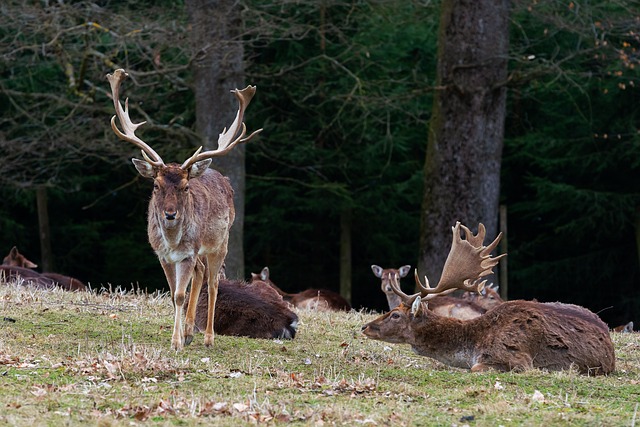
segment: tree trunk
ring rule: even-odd
[[[243,47],[240,35],[241,21],[239,3],[234,0],[186,0],[186,6],[191,27],[191,40],[194,57],[193,68],[196,105],[196,127],[203,140],[204,150],[216,149],[218,135],[233,122],[237,111],[237,100],[229,91],[236,88],[244,89],[244,77]],[[244,279],[244,260],[243,239],[245,188],[245,145],[238,145],[227,155],[213,160],[213,167],[229,178],[235,193],[234,198],[236,216],[230,234],[226,264],[226,273],[229,278]]]
[[[351,238],[352,228],[352,210],[348,208],[341,212],[340,219],[340,293],[351,305],[352,289],[352,283],[351,279],[352,275],[352,242]]]
[[[425,190],[422,207],[418,268],[421,275],[426,274],[433,284],[437,283],[451,244],[451,227],[459,220],[474,231],[480,221],[487,227],[487,239],[495,237],[497,230],[500,183],[500,172],[506,102],[507,55],[508,41],[508,2],[504,0],[443,0],[438,45],[437,91],[434,99],[425,166]]]
[[[53,261],[51,239],[49,219],[47,192],[46,187],[42,186],[38,186],[36,189],[36,194],[38,217],[41,254],[40,266],[43,272],[51,272],[53,267]]]

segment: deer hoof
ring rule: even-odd
[[[186,335],[185,338],[184,342],[185,346],[186,346],[191,344],[193,340],[193,335]]]
[[[205,346],[209,347],[213,345],[214,341],[214,335],[212,334],[205,334],[205,338],[204,342]]]

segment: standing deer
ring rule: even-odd
[[[243,121],[244,112],[255,93],[255,86],[232,91],[239,102],[239,108],[233,124],[219,136],[217,150],[201,152],[202,146],[189,158],[181,164],[173,163],[165,164],[161,157],[147,144],[135,134],[136,129],[146,122],[134,124],[129,117],[127,98],[123,109],[119,99],[119,87],[128,74],[121,68],[107,75],[111,88],[116,115],[111,118],[111,127],[119,138],[140,148],[144,160],[132,159],[135,167],[142,176],[153,180],[153,191],[148,210],[148,237],[150,245],[158,257],[170,288],[175,314],[171,345],[172,349],[179,350],[192,342],[195,312],[203,280],[192,280],[197,259],[200,255],[208,267],[208,316],[204,340],[205,346],[212,346],[214,339],[213,323],[218,287],[218,273],[227,253],[229,230],[234,220],[233,190],[228,179],[209,167],[214,157],[225,155],[237,144],[248,141],[263,129],[246,136],[246,127]],[[186,290],[190,280],[192,289],[183,332],[182,314]],[[116,116],[124,130],[122,132],[116,124]]]
[[[594,313],[582,307],[569,304],[526,301],[511,301],[503,303],[477,318],[466,320],[442,317],[429,310],[427,306],[431,299],[458,289],[477,292],[485,285],[484,276],[492,273],[492,269],[505,254],[492,258],[491,254],[501,237],[501,233],[489,246],[482,246],[483,233],[473,234],[458,222],[453,228],[453,240],[451,249],[443,269],[442,277],[435,288],[430,287],[427,278],[424,286],[415,273],[415,280],[420,292],[413,295],[404,294],[399,288],[396,276],[391,281],[391,286],[403,301],[398,307],[363,326],[363,333],[370,338],[393,343],[409,343],[418,354],[430,357],[448,365],[477,372],[492,369],[503,371],[537,368],[552,370],[563,370],[574,366],[583,374],[608,374],[615,370],[614,348],[606,324]],[[460,227],[465,231],[466,240],[461,239]]]
[[[269,277],[269,267],[264,267],[260,273],[251,273],[251,282],[260,280],[266,283],[278,292],[284,300],[299,309],[307,309],[321,311],[347,311],[351,310],[351,306],[347,300],[338,293],[325,289],[307,289],[298,293],[286,293],[274,284]]]
[[[32,270],[39,266],[28,259],[22,254],[18,250],[15,245],[3,260],[1,269],[7,273],[9,277],[21,277],[26,281],[42,287],[52,287],[56,285],[65,290],[72,291],[86,291],[88,286],[81,281],[73,277],[51,272],[38,273]]]
[[[460,298],[452,296],[443,295],[430,301],[429,309],[442,316],[449,317],[454,317],[460,319],[469,319],[477,317],[483,314],[490,308],[495,307],[495,301],[502,301],[494,289],[487,286],[480,294],[472,292],[464,292]],[[400,297],[394,292],[390,282],[394,276],[401,278],[405,277],[410,270],[411,266],[407,265],[403,266],[398,269],[390,268],[384,269],[376,265],[372,265],[371,268],[375,276],[381,279],[381,288],[386,295],[390,310],[394,309],[402,302]],[[487,231],[481,230],[482,234]]]

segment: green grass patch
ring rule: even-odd
[[[293,341],[265,340],[217,336],[213,348],[204,347],[202,333],[196,336],[191,346],[178,353],[170,349],[173,308],[167,296],[120,292],[102,293],[69,293],[58,290],[42,291],[2,282],[0,290],[0,425],[24,426],[83,425],[115,426],[146,425],[170,426],[284,424],[302,425],[513,426],[565,425],[630,426],[637,422],[640,399],[640,334],[613,334],[617,360],[617,372],[607,377],[585,377],[572,372],[469,373],[412,353],[408,346],[387,344],[367,339],[360,332],[361,326],[376,315],[363,312],[339,313],[299,312],[300,324],[298,335]]]

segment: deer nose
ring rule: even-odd
[[[167,211],[164,211],[165,217],[168,220],[175,220],[177,213],[176,211],[171,212]]]

